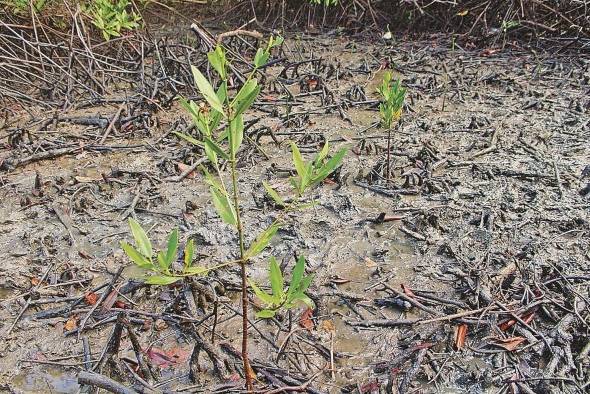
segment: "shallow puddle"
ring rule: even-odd
[[[77,393],[80,387],[77,382],[77,377],[75,372],[71,372],[55,367],[35,367],[23,369],[20,374],[14,377],[12,381],[11,387],[19,393],[55,393],[64,394]]]

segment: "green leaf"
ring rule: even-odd
[[[235,117],[230,123],[229,129],[230,143],[230,150],[232,158],[234,158],[242,142],[243,138],[243,133],[244,127],[243,118],[241,114]]]
[[[244,260],[250,259],[255,256],[262,252],[266,247],[279,228],[279,222],[275,221],[263,232],[259,235],[253,243],[244,254]]]
[[[235,110],[236,109],[235,105],[241,101],[245,100],[255,89],[257,85],[257,80],[254,78],[249,80],[243,85],[234,98],[232,102],[232,106]]]
[[[292,154],[293,158],[293,162],[298,175],[299,175],[300,181],[307,177],[307,167],[296,144],[291,141]],[[304,185],[300,183],[299,186],[300,188],[304,188]]]
[[[160,269],[164,272],[169,273],[168,264],[167,260],[166,262],[166,257],[163,251],[161,251],[157,253],[157,259]]]
[[[318,167],[318,165],[320,165],[325,157],[327,157],[327,155],[329,151],[329,143],[327,139],[322,149],[318,154],[315,160],[314,161],[314,167]]]
[[[261,48],[259,48],[255,56],[254,61],[254,67],[259,68],[266,64],[270,55],[271,54],[267,51],[266,51]]]
[[[178,239],[179,235],[178,233],[178,229],[174,229],[172,233],[170,235],[168,240],[166,258],[167,266],[170,267],[173,262],[176,258],[178,250]]]
[[[269,273],[272,291],[275,298],[282,298],[284,291],[284,279],[279,265],[275,258],[271,256],[270,261]]]
[[[291,298],[291,302],[297,301],[301,301],[311,308],[314,308],[315,306],[314,302],[306,295],[302,293],[295,293]]]
[[[216,209],[218,213],[225,222],[231,225],[236,225],[237,220],[234,208],[226,193],[225,193],[220,190],[213,187],[210,187],[213,202]]]
[[[234,99],[232,103],[232,107],[235,115],[239,115],[243,113],[250,107],[257,97],[261,89],[258,85],[256,79],[251,79],[246,83],[238,93]]]
[[[153,268],[152,263],[144,256],[132,246],[126,242],[123,241],[120,243],[122,248],[127,255],[135,264],[141,268],[148,269]]]
[[[209,62],[212,66],[217,72],[220,76],[222,80],[226,80],[226,74],[225,65],[226,63],[225,54],[221,46],[218,45],[214,51],[211,51],[207,54]]]
[[[203,147],[204,145],[204,143],[198,140],[191,136],[175,131],[172,132],[172,133],[183,139],[184,139],[190,143],[191,143],[197,146]]]
[[[205,114],[197,105],[194,101],[188,101],[184,98],[180,98],[180,103],[183,108],[191,115],[193,122],[201,132],[205,135],[209,136],[211,133],[209,124],[210,120]],[[202,143],[189,136],[187,137],[183,134],[177,132],[173,132],[177,135],[181,136],[181,138],[184,138],[197,145],[202,146]],[[221,115],[216,111],[213,113],[219,117]]]
[[[129,218],[129,224],[138,249],[140,253],[149,259],[153,256],[152,246],[150,241],[145,232],[138,222],[133,219],[134,218]]]
[[[216,154],[214,149],[212,148],[210,144],[205,144],[204,147],[205,152],[207,157],[211,163],[211,164],[216,165],[217,165],[218,161],[217,158],[217,154]]]
[[[256,318],[266,319],[271,318],[275,316],[276,312],[275,310],[264,309],[255,313]]]
[[[319,183],[332,173],[341,163],[344,157],[347,152],[347,149],[342,149],[333,156],[318,172],[314,177],[311,183],[314,185]]]
[[[297,290],[298,293],[303,293],[308,289],[312,282],[314,277],[313,275],[307,275],[309,276],[305,276],[301,281]]]
[[[211,133],[217,129],[224,114],[217,111],[213,111],[209,127]],[[222,81],[216,93],[221,103],[225,103],[227,96],[227,81]]]
[[[216,153],[216,155],[220,156],[226,160],[229,160],[230,158],[226,152],[215,142],[210,138],[208,137],[204,137],[204,142],[206,147],[207,147],[211,150]]]
[[[299,288],[302,279],[304,274],[305,266],[305,258],[302,256],[300,256],[297,261],[295,266],[293,270],[292,276],[287,295],[287,299],[291,299],[294,294],[295,294]]]
[[[206,267],[198,266],[193,266],[191,267],[185,268],[183,272],[186,274],[200,275],[205,274],[210,270]]]
[[[269,184],[264,181],[262,183],[267,193],[278,205],[283,207],[286,206],[286,205],[284,201],[279,195]]]
[[[176,277],[163,275],[153,275],[155,276],[150,276],[146,279],[145,283],[147,284],[154,285],[168,285],[176,282],[181,279],[180,277]]]
[[[205,167],[200,167],[203,172],[205,176],[205,182],[214,188],[222,192],[223,193],[225,193],[224,190],[219,182],[217,182],[215,178],[209,173]]]
[[[264,291],[259,288],[254,282],[249,280],[249,283],[253,290],[256,296],[264,303],[268,305],[274,305],[275,303],[275,299],[270,295]]]
[[[187,243],[185,247],[184,254],[184,266],[185,272],[187,268],[191,266],[194,258],[194,253],[195,249],[194,244],[194,240],[190,239]]]
[[[276,47],[282,45],[284,41],[284,39],[282,36],[278,35],[271,40],[270,44],[270,48]]]
[[[212,108],[221,113],[223,113],[223,106],[215,92],[209,82],[196,66],[191,66],[192,73],[197,87],[203,96],[207,101]]]

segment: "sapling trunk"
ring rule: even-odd
[[[389,184],[390,180],[390,166],[391,146],[391,127],[388,128],[387,145],[387,153],[386,166],[386,170],[385,174],[387,183]]]
[[[253,390],[251,371],[248,355],[248,303],[246,262],[244,259],[245,255],[244,240],[244,236],[240,213],[239,195],[237,176],[236,160],[234,156],[231,161],[231,170],[233,189],[234,206],[236,211],[236,225],[238,234],[240,255],[241,277],[242,315],[242,358],[246,384],[246,388],[248,392],[252,392]]]

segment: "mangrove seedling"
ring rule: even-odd
[[[257,318],[273,318],[279,309],[290,309],[296,307],[298,301],[302,302],[311,308],[314,306],[313,302],[305,293],[314,279],[312,275],[304,276],[305,264],[305,259],[301,255],[298,259],[291,276],[291,280],[287,288],[285,288],[284,277],[279,265],[274,257],[270,257],[269,272],[269,277],[271,286],[272,294],[266,292],[258,287],[255,282],[250,281],[250,284],[253,289],[256,296],[264,304],[264,308],[255,314]]]
[[[219,45],[207,55],[209,63],[220,79],[216,89],[197,67],[191,67],[195,84],[205,102],[199,104],[182,98],[181,104],[190,115],[200,134],[198,138],[180,133],[174,134],[203,149],[209,163],[209,168],[202,167],[205,181],[209,187],[212,204],[223,221],[234,228],[238,235],[238,259],[211,267],[193,267],[192,262],[194,247],[190,240],[185,249],[185,266],[179,271],[171,268],[177,252],[178,234],[176,230],[170,235],[167,249],[154,255],[147,235],[135,221],[129,221],[136,243],[136,247],[123,243],[124,250],[134,262],[152,273],[147,283],[158,284],[173,283],[184,276],[197,275],[231,264],[240,264],[242,316],[242,357],[247,391],[252,392],[254,375],[248,359],[248,291],[247,264],[265,249],[279,228],[283,213],[247,247],[241,213],[241,198],[238,186],[238,154],[244,138],[244,114],[254,103],[261,89],[255,77],[258,70],[267,63],[272,49],[283,42],[281,37],[271,38],[265,49],[258,49],[254,59],[253,69],[241,87],[232,95],[228,86],[230,64],[226,57],[224,49]],[[329,159],[329,144],[325,144],[312,162],[306,163],[294,142],[291,146],[293,153],[293,160],[297,175],[291,181],[296,193],[295,203],[286,204],[276,191],[264,182],[265,191],[287,212],[303,207],[297,203],[304,191],[321,182],[339,166],[346,152],[342,149]],[[297,262],[288,290],[283,289],[282,275],[275,260],[271,259],[271,281],[273,285],[273,294],[267,299],[264,315],[268,316],[281,307],[292,308],[296,301],[311,302],[304,293],[312,281],[311,277],[303,277],[305,262],[302,258]],[[223,162],[229,164],[229,180],[221,170]],[[265,295],[252,283],[255,293],[260,297]]]
[[[387,155],[385,176],[388,183],[390,180],[390,167],[391,145],[391,131],[393,126],[401,117],[406,91],[404,87],[401,86],[401,80],[398,78],[394,84],[393,79],[393,74],[388,70],[384,75],[381,85],[377,89],[378,92],[381,98],[381,102],[379,106],[382,127],[387,129],[388,133],[387,142]]]

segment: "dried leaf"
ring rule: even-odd
[[[365,265],[369,268],[374,268],[378,266],[378,264],[374,261],[368,257],[365,257]]]
[[[88,293],[84,296],[85,300],[88,305],[95,305],[98,299],[98,295],[96,293],[92,292]]]
[[[332,320],[323,320],[321,324],[322,331],[323,330],[327,332],[331,332],[334,333],[336,330],[334,323]]]
[[[178,170],[182,173],[190,168],[190,166],[181,162],[178,162],[177,165]],[[187,176],[187,178],[192,178],[192,179],[196,178],[197,174],[197,171],[193,170]]]
[[[337,285],[345,284],[351,282],[351,280],[349,279],[344,278],[337,275],[330,278],[330,282]]]
[[[152,347],[146,351],[146,354],[150,360],[153,364],[159,367],[164,368],[184,363],[188,358],[190,354],[190,351],[180,348],[173,348],[169,350],[165,350],[157,348]]]
[[[359,390],[361,394],[364,394],[376,392],[378,393],[380,390],[381,384],[376,380],[372,382],[362,385]]]
[[[465,345],[466,337],[468,328],[467,324],[461,324],[457,327],[456,331],[455,340],[455,346],[457,350],[458,350],[462,349]]]
[[[415,295],[409,287],[402,283],[400,286],[405,294],[409,297],[414,298],[415,298]]]
[[[117,301],[112,305],[116,308],[122,309],[126,309],[128,305],[121,301]]]
[[[312,330],[314,327],[314,323],[312,319],[313,315],[313,311],[311,308],[307,308],[301,315],[299,320],[299,324],[304,328],[308,330]]]
[[[499,338],[494,338],[492,339],[495,345],[496,345],[503,348],[508,351],[514,351],[520,344],[526,340],[526,338],[522,337],[512,337],[510,338],[505,338],[507,339]]]
[[[77,328],[77,323],[78,319],[77,315],[70,317],[66,322],[64,326],[64,331],[72,331]]]
[[[114,304],[117,298],[118,294],[118,293],[117,289],[115,289],[106,297],[101,307],[101,313],[105,313],[110,310],[110,309]]]

